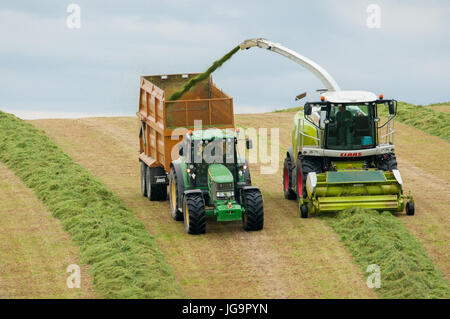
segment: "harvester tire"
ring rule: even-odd
[[[179,211],[178,199],[180,195],[178,189],[177,181],[177,177],[174,168],[171,168],[169,179],[169,194],[171,213],[174,220],[178,221],[182,221],[183,219],[183,213]]]
[[[293,200],[297,198],[297,196],[294,190],[292,190],[292,165],[291,161],[289,157],[286,157],[285,162],[284,160],[283,175],[283,190],[285,199]]]
[[[415,213],[414,203],[412,202],[408,202],[407,201],[405,210],[407,215],[409,216],[413,216]]]
[[[244,190],[244,204],[246,212],[242,214],[243,227],[247,231],[257,231],[263,229],[264,220],[264,216],[263,201],[262,196],[260,190],[255,188],[255,189]]]
[[[303,205],[300,206],[300,212],[301,218],[308,218],[308,208],[307,206],[303,204]]]
[[[160,167],[147,167],[146,174],[146,180],[147,188],[146,186],[147,198],[151,201],[162,201],[167,199],[167,188],[166,184],[151,184],[151,182],[153,178],[153,176],[162,176],[166,174],[164,168]]]
[[[147,195],[147,165],[143,162],[142,161],[140,167],[141,185],[141,190],[142,196],[146,197]]]
[[[391,153],[390,154],[386,154],[381,156],[378,161],[378,166],[377,164],[378,169],[385,171],[390,171],[394,169],[397,169],[397,163],[395,154]]]
[[[188,234],[193,234],[193,235],[205,233],[206,229],[206,219],[205,206],[202,194],[198,194],[185,194],[183,202],[183,210],[185,229]]]
[[[303,156],[299,156],[297,159],[295,173],[296,171],[296,177],[295,181],[296,181],[295,190],[298,201],[302,198],[300,197],[307,198],[306,184],[307,176],[310,172],[321,173],[321,163],[315,159]]]

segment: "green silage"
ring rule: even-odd
[[[449,142],[450,142],[450,113],[446,113],[433,110],[428,106],[410,104],[403,102],[398,102],[398,107],[396,120],[421,130],[429,134],[437,136]],[[382,115],[387,116],[388,114],[385,107],[381,112]],[[431,105],[440,105],[438,103]]]
[[[367,267],[372,264],[376,264],[380,267],[381,279],[381,288],[375,288],[382,298],[450,298],[450,290],[446,280],[428,256],[426,252],[417,239],[409,233],[399,218],[388,212],[367,211],[360,208],[351,208],[334,216],[325,217],[328,223],[339,235],[341,240],[350,250],[358,264],[362,266],[363,272],[366,272]]]
[[[144,227],[143,223],[137,220],[129,209],[123,205],[122,201],[85,169],[78,165],[41,131],[12,115],[0,112],[0,159],[26,183],[54,216],[60,219],[65,230],[72,235],[73,241],[80,246],[81,262],[91,265],[89,271],[93,278],[94,287],[99,294],[107,298],[175,298],[183,296],[181,289],[155,240]]]
[[[197,83],[207,79],[210,75],[212,73],[233,56],[240,48],[241,47],[237,46],[234,48],[226,54],[220,59],[216,61],[204,72],[191,79],[191,80],[186,83],[182,89],[174,93],[170,96],[169,100],[178,100],[184,93],[188,91],[197,84]]]

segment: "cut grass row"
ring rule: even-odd
[[[358,264],[366,271],[369,265],[374,264],[380,266],[381,283],[380,288],[375,288],[382,298],[450,298],[450,291],[447,281],[428,256],[426,252],[417,239],[411,235],[400,220],[395,216],[387,211],[382,213],[358,208],[352,208],[330,217],[326,217],[327,222],[339,235],[341,240],[350,250]],[[370,271],[366,275],[372,275]]]
[[[0,112],[0,159],[31,188],[53,215],[60,219],[65,230],[71,234],[74,242],[80,246],[82,262],[90,265],[90,273],[93,278],[94,287],[98,294],[107,298],[174,298],[183,296],[181,289],[155,240],[147,231],[142,223],[135,218],[130,210],[104,185],[97,180],[86,170],[77,164],[41,131],[12,115]]]
[[[398,107],[396,120],[428,133],[439,137],[449,142],[450,142],[450,113],[435,111],[430,106],[439,105],[437,104],[433,104],[429,106],[416,105],[403,102],[398,102]],[[383,115],[387,115],[387,110],[383,109],[381,113]]]

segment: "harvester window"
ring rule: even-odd
[[[327,144],[327,148],[332,149],[340,149],[353,150],[373,147],[374,141],[374,130],[373,121],[374,115],[373,108],[368,105],[330,104],[329,123],[326,128]]]

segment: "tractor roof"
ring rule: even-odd
[[[228,138],[233,138],[237,137],[237,133],[232,129],[221,129],[211,128],[213,129],[197,130],[192,131],[192,134],[191,139],[194,140],[212,140]]]
[[[333,103],[342,103],[363,102],[373,102],[377,100],[377,96],[374,93],[366,91],[331,91],[329,92],[325,92],[322,94],[325,98],[325,102],[326,101]]]

